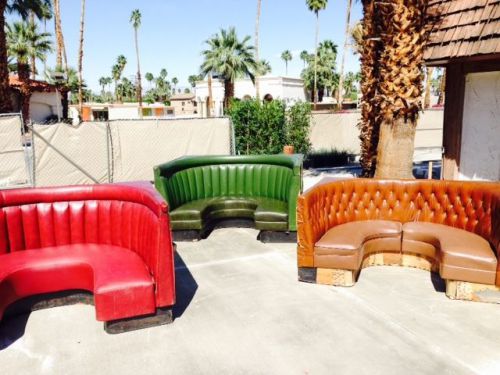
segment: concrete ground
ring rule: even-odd
[[[102,323],[95,321],[93,307],[82,305],[68,306],[33,312],[28,316],[5,319],[0,326],[0,374],[311,374],[500,374],[500,305],[447,300],[441,283],[427,272],[410,268],[374,267],[363,270],[359,281],[353,288],[338,288],[297,282],[295,246],[291,244],[263,244],[257,241],[255,229],[235,229],[215,230],[208,239],[195,243],[179,243],[176,275],[178,300],[175,312],[176,320],[170,325],[110,336],[104,332]]]

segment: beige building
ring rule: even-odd
[[[197,102],[193,93],[184,93],[182,94],[173,95],[170,99],[170,104],[174,111],[175,116],[198,116],[198,109]]]

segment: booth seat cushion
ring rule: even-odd
[[[440,274],[443,279],[457,280],[464,281],[487,284],[495,284],[497,261],[496,257],[488,241],[476,234],[460,229],[444,225],[425,222],[408,222],[403,225],[403,235],[402,252],[428,252],[429,247],[434,248],[440,264]]]
[[[122,247],[99,244],[74,244],[21,251],[0,255],[0,319],[7,305],[19,299],[36,294],[51,293],[74,289],[81,289],[93,292],[96,311],[96,320],[107,321],[154,313],[156,309],[155,305],[154,284],[153,279],[143,260],[134,252]]]
[[[179,229],[183,229],[183,223],[199,223],[199,230],[206,221],[231,217],[241,217],[253,219],[257,222],[283,222],[287,223],[288,217],[288,206],[287,202],[269,198],[251,197],[253,198],[239,197],[218,197],[195,200],[184,204],[170,212],[170,216],[172,220],[172,226],[174,230]]]
[[[314,250],[314,263],[315,267],[333,268],[357,270],[360,266],[364,256],[369,253],[380,252],[401,252],[401,235],[402,225],[400,222],[381,220],[367,220],[363,221],[350,222],[333,227],[325,233],[315,245]]]

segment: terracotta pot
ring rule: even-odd
[[[294,146],[292,145],[285,145],[283,148],[283,153],[286,154],[290,155],[294,154]]]

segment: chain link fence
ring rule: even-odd
[[[34,186],[46,186],[130,181],[139,180],[153,180],[153,166],[187,155],[226,155],[234,152],[232,129],[229,118],[210,118],[206,119],[164,119],[142,120],[114,120],[106,122],[88,122],[75,125],[60,123],[51,125],[33,124],[31,127],[33,143],[32,152],[33,166],[32,170]]]

